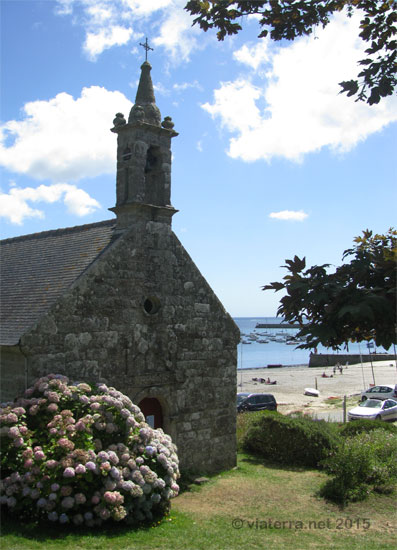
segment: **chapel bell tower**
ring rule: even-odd
[[[117,229],[125,229],[137,218],[164,222],[170,225],[172,216],[176,211],[171,204],[171,139],[179,134],[173,130],[174,124],[169,116],[161,122],[161,114],[156,104],[150,72],[152,67],[146,60],[141,67],[141,74],[135,102],[126,121],[123,114],[117,113],[113,122],[114,127],[110,130],[118,135],[117,150],[116,206],[110,209],[117,215]]]

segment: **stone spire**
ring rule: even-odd
[[[156,104],[150,72],[152,67],[146,60],[141,67],[141,74],[135,101],[127,122],[122,113],[117,113],[113,122],[114,127],[110,130],[118,135],[117,152],[116,205],[111,210],[117,214],[117,229],[124,229],[129,227],[137,221],[142,219],[156,221],[170,225],[172,216],[176,211],[171,204],[171,139],[177,135],[171,118],[167,116],[161,122],[161,114]]]
[[[128,122],[132,123],[136,121],[144,122],[156,126],[161,126],[161,114],[156,104],[152,81],[150,73],[152,67],[149,62],[145,61],[141,66],[141,74],[137,92],[136,94],[135,103],[130,112]]]

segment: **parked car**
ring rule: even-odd
[[[380,385],[374,386],[361,393],[361,400],[364,401],[371,398],[380,399],[384,400],[389,398],[396,399],[397,397],[397,385],[386,384],[384,385]]]
[[[374,419],[387,421],[388,420],[392,421],[397,420],[397,401],[393,399],[379,400],[381,399],[368,399],[363,401],[356,407],[348,411],[348,420],[363,419]]]
[[[271,394],[263,393],[237,393],[237,412],[249,411],[270,410],[277,410],[277,405],[275,397]]]

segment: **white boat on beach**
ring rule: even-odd
[[[312,388],[305,388],[304,391],[304,395],[312,396],[315,397],[319,397],[320,393],[319,390]]]

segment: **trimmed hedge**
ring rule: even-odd
[[[337,448],[339,439],[327,422],[314,420],[309,418],[291,418],[274,411],[264,411],[252,420],[243,439],[243,449],[256,454],[271,462],[289,465],[311,467],[319,467],[320,462],[326,458],[332,450]]]

